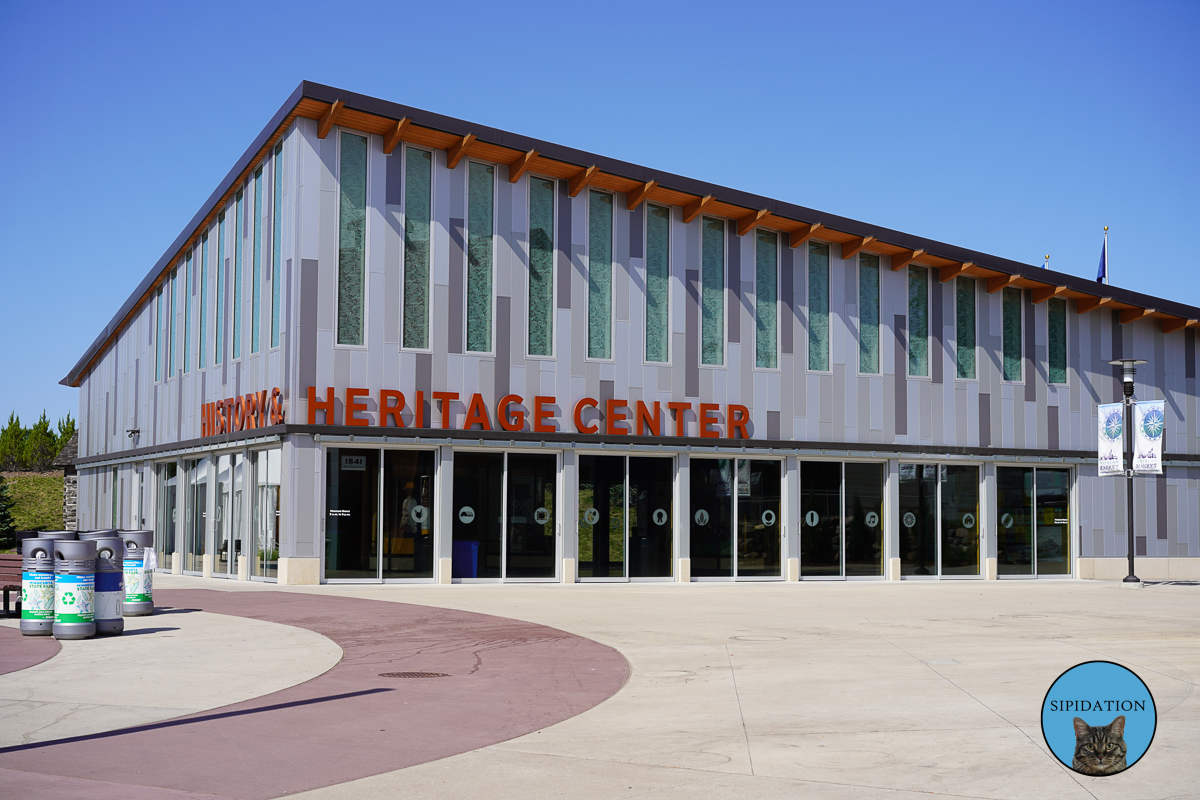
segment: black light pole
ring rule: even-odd
[[[1127,486],[1128,574],[1123,583],[1129,584],[1142,583],[1136,575],[1134,570],[1135,554],[1133,471],[1134,450],[1133,445],[1133,427],[1134,421],[1133,406],[1134,380],[1137,365],[1149,363],[1139,359],[1121,359],[1110,361],[1110,365],[1121,366],[1122,370],[1124,417],[1124,424],[1126,440],[1126,458],[1125,473]]]

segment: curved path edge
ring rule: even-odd
[[[630,668],[622,655],[608,646],[550,627],[481,614],[385,601],[283,592],[226,592],[190,589],[157,591],[158,602],[307,628],[331,639],[344,650],[343,659],[329,671],[302,684],[248,701],[162,722],[89,736],[0,750],[0,769],[24,772],[45,791],[55,788],[55,777],[169,789],[191,794],[257,800],[323,787],[451,756],[520,736],[570,718],[612,696],[627,680]],[[443,678],[403,679],[379,677],[384,672],[446,672]]]
[[[50,659],[60,651],[61,647],[57,640],[49,636],[23,636],[18,627],[0,626],[0,674],[15,672],[38,664]]]

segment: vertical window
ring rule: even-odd
[[[189,372],[190,366],[192,290],[193,284],[192,253],[188,252],[185,259],[185,279],[183,291],[184,295],[183,301],[184,307],[184,325],[182,355],[182,371],[185,373]]]
[[[956,308],[957,376],[961,379],[976,379],[976,314],[975,279],[960,276],[956,281]]]
[[[169,332],[167,341],[168,351],[167,365],[168,363],[167,378],[175,377],[176,329],[176,309],[178,289],[177,283],[178,269],[171,273],[169,288],[169,314],[168,318]]]
[[[243,307],[242,295],[243,275],[243,250],[245,230],[244,219],[245,214],[244,191],[240,189],[236,195],[235,214],[234,268],[233,275],[233,299],[231,313],[233,330],[232,335],[232,359],[240,359],[241,351],[241,327]]]
[[[778,277],[778,235],[772,231],[756,229],[756,279],[755,283],[756,301],[756,368],[778,368],[778,329],[777,325]]]
[[[282,207],[283,179],[283,144],[278,144],[275,149],[273,169],[272,167],[273,183],[272,203],[273,207],[272,224],[271,292],[271,322],[270,347],[279,346],[281,281]]]
[[[218,218],[216,282],[215,337],[214,364],[222,363],[223,353],[225,318],[225,301],[227,269],[225,254],[226,234],[225,214],[223,211]]]
[[[723,220],[704,217],[702,225],[702,363],[708,365],[724,365],[724,279],[725,257],[725,225]]]
[[[928,316],[929,308],[928,271],[926,267],[910,266],[908,272],[908,309],[909,313],[908,326],[909,339],[908,354],[908,376],[929,376],[928,332],[929,324]]]
[[[494,194],[494,166],[470,162],[468,177],[468,231],[467,254],[468,262],[467,285],[467,351],[472,352],[490,352],[492,347],[493,271]]]
[[[646,349],[645,360],[649,362],[667,362],[669,358],[669,280],[670,258],[669,242],[670,230],[670,208],[648,204],[647,209],[646,288]]]
[[[553,312],[553,234],[555,181],[530,177],[529,184],[530,221],[529,226],[529,310],[528,355],[552,356]]]
[[[429,299],[432,152],[406,147],[404,200],[405,230],[403,297],[403,347],[426,349],[429,345]]]
[[[1049,382],[1055,384],[1063,384],[1067,383],[1066,368],[1066,300],[1058,298],[1051,298],[1048,302],[1048,348],[1049,370],[1048,374]]]
[[[589,196],[588,301],[588,358],[612,358],[611,336],[612,306],[612,246],[613,196],[604,192],[590,191]]]
[[[260,348],[260,317],[262,270],[262,200],[263,184],[262,167],[256,170],[254,180],[253,244],[252,285],[251,353],[257,353]]]
[[[1022,316],[1022,290],[1015,288],[1004,288],[1002,298],[1003,340],[1003,379],[1007,381],[1022,381],[1022,376],[1022,332],[1021,328]]]
[[[829,302],[829,244],[810,241],[808,264],[808,366],[809,370],[826,371],[830,369]]]
[[[154,321],[155,329],[155,381],[161,380],[162,376],[162,358],[163,338],[162,333],[164,321],[163,318],[163,310],[162,289],[160,286],[156,292]]]
[[[367,141],[364,137],[347,133],[340,134],[339,186],[339,235],[337,344],[364,345],[366,182]]]
[[[879,349],[879,256],[862,252],[859,257],[859,373],[876,374],[880,372]]]
[[[199,268],[200,292],[199,305],[199,332],[197,353],[198,357],[197,369],[205,369],[207,362],[206,356],[207,306],[208,289],[207,280],[209,259],[208,246],[208,234],[203,234],[201,242],[201,254]]]

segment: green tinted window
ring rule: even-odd
[[[530,223],[529,242],[529,311],[528,354],[548,356],[553,354],[553,234],[555,181],[532,177],[529,182]]]
[[[207,325],[208,273],[209,255],[208,234],[204,234],[201,241],[201,254],[199,266],[200,295],[199,304],[198,369],[206,369]]]
[[[877,255],[864,253],[859,255],[859,373],[875,374],[880,372],[879,353],[879,259]]]
[[[670,209],[662,206],[647,205],[646,291],[646,362],[667,362],[669,358],[669,317]]]
[[[924,267],[910,266],[908,272],[909,318],[908,322],[909,336],[908,352],[909,356],[908,375],[913,376],[929,376],[928,347],[929,321],[928,316],[929,309],[928,292],[928,270]]]
[[[366,178],[367,140],[363,137],[342,132],[339,171],[339,230],[337,344],[360,345],[364,343],[365,268]]]
[[[824,243],[810,242],[809,247],[808,282],[808,369],[823,371],[830,369],[829,306],[829,246]]]
[[[701,324],[702,354],[702,363],[709,365],[723,365],[724,345],[724,220],[704,218],[702,224],[702,320]]]
[[[404,199],[405,239],[403,289],[403,347],[423,349],[429,347],[429,298],[432,152],[406,147]]]
[[[976,331],[975,282],[973,278],[958,277],[956,283],[956,308],[957,376],[961,379],[976,379]]]
[[[778,363],[778,236],[775,232],[758,229],[756,235],[756,366],[760,368],[776,368]]]
[[[491,352],[492,321],[494,166],[471,162],[469,166],[468,205],[467,280],[467,351],[472,352]]]
[[[1051,298],[1048,304],[1048,333],[1049,383],[1065,384],[1067,380],[1066,301],[1058,298]]]
[[[260,320],[262,267],[262,196],[263,188],[262,167],[255,171],[254,184],[253,243],[253,252],[251,302],[252,307],[251,334],[251,353],[257,353],[260,348]]]
[[[189,251],[185,259],[185,274],[183,292],[184,320],[184,327],[182,353],[182,372],[187,373],[190,368],[191,324],[191,289],[193,285],[193,270],[192,255]]]
[[[236,359],[240,357],[241,351],[242,293],[243,273],[242,267],[243,259],[244,217],[245,212],[243,191],[239,191],[236,196],[235,213],[235,245],[233,287],[233,300],[231,313],[233,326],[232,345],[232,358]]]
[[[280,342],[280,302],[281,292],[282,212],[283,178],[283,147],[281,143],[275,149],[273,169],[272,218],[271,299],[271,320],[270,347],[277,347]]]
[[[1022,318],[1022,290],[1014,288],[1004,288],[1002,304],[1003,334],[1003,379],[1007,381],[1020,381],[1022,377],[1021,355],[1022,351],[1022,332],[1021,328]]]
[[[589,204],[588,295],[588,357],[593,358],[611,358],[612,283],[612,244],[613,200],[612,195],[590,190]]]

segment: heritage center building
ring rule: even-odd
[[[1196,426],[1196,335],[1200,309],[307,81],[290,96],[62,382],[80,388],[79,527],[154,528],[160,570],[305,585],[328,581],[638,581],[1122,577],[1126,552],[1125,482],[1096,474],[1097,404],[1121,400],[1120,378],[1109,359],[1142,357],[1136,396],[1166,400],[1165,472],[1135,480],[1138,572],[1148,578],[1200,578],[1200,433]]]

